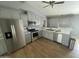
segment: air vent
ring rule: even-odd
[[[23,11],[23,14],[27,14],[27,11]]]
[[[18,2],[25,3],[25,1],[24,1],[20,1]]]

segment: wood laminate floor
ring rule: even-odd
[[[77,41],[73,50],[69,50],[69,49],[61,45],[51,41],[44,38],[41,38],[37,40],[32,42],[33,43],[31,43],[27,45],[23,48],[15,52],[8,55],[2,57],[8,57],[17,58],[21,58],[19,57],[24,58],[22,57],[27,58],[78,58],[79,56],[79,41]]]

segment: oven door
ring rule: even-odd
[[[36,40],[37,38],[38,40],[38,35],[39,37],[38,32],[34,32],[32,37],[32,41]]]
[[[33,38],[38,36],[38,32],[34,32],[36,33],[33,33]]]

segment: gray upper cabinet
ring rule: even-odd
[[[28,20],[31,21],[35,21],[37,26],[39,27],[43,27],[44,21],[45,19],[45,26],[47,26],[47,21],[46,17],[39,16],[39,15],[32,12],[29,12],[28,10]]]
[[[26,27],[28,26],[28,16],[25,14],[21,14],[21,18],[23,21],[23,26]]]
[[[31,12],[28,12],[28,20],[31,21],[35,21],[35,14]]]

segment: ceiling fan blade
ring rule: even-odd
[[[42,8],[44,8],[50,6],[48,5],[47,5]]]
[[[54,3],[56,1],[51,1],[51,3]]]
[[[54,5],[52,3],[52,9]]]
[[[50,3],[46,1],[42,1],[43,3],[47,3],[50,4]]]
[[[63,4],[64,2],[65,1],[62,1],[58,2],[53,3],[55,4]]]

